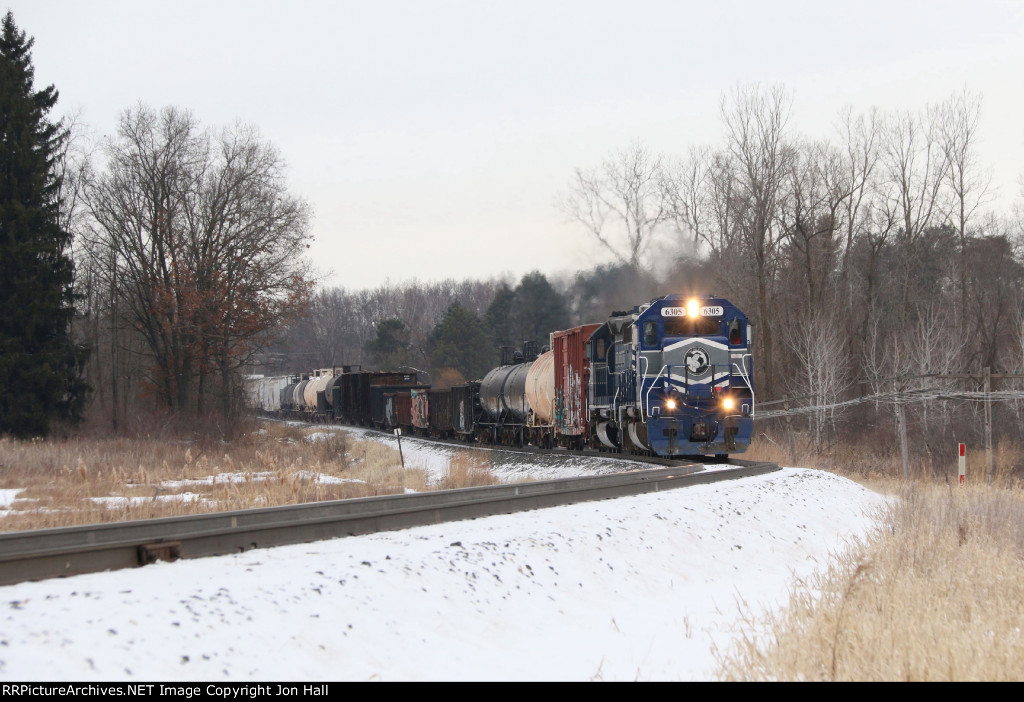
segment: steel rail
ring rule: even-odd
[[[476,450],[499,451],[505,454],[527,454],[535,456],[550,457],[553,461],[583,457],[600,458],[605,460],[657,465],[676,466],[682,461],[692,461],[698,463],[706,463],[742,465],[744,461],[720,459],[714,454],[667,457],[658,456],[647,453],[633,453],[608,449],[571,449],[563,447],[544,448],[527,444],[521,446],[486,443],[474,443],[452,439],[444,439],[418,434],[402,434],[400,439],[448,447],[460,450]],[[348,431],[357,431],[375,435],[381,439],[398,439],[392,430],[381,429],[377,427],[359,426],[343,424],[311,422],[302,422],[302,426],[311,427],[323,426]],[[276,422],[294,422],[300,420],[287,420],[262,416],[262,420]]]
[[[670,467],[506,485],[476,487],[392,496],[382,496],[205,514],[70,527],[33,530],[0,534],[0,585],[141,566],[155,561],[216,556],[256,549],[409,528],[419,526],[653,492],[768,473],[780,469],[777,464],[731,461],[732,468],[706,472],[700,464],[686,462]]]

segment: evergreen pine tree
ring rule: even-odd
[[[378,370],[394,370],[403,365],[410,363],[409,354],[410,344],[408,328],[402,320],[395,318],[381,320],[376,327],[376,337],[366,344],[366,349]]]
[[[512,328],[519,336],[522,341],[535,341],[540,348],[548,344],[551,332],[568,328],[570,319],[565,299],[551,285],[545,276],[537,270],[523,276],[515,291],[516,303],[511,315]]]
[[[456,369],[466,380],[481,379],[496,363],[496,354],[490,342],[490,338],[485,326],[473,312],[465,308],[456,301],[450,305],[431,333],[428,342],[435,377],[440,377],[442,370],[448,368]]]
[[[69,334],[74,311],[74,266],[68,254],[72,236],[58,224],[59,184],[53,164],[65,136],[59,123],[50,123],[46,117],[59,98],[53,85],[35,92],[31,50],[34,40],[18,29],[9,10],[0,26],[0,432],[24,438],[47,435],[53,420],[80,420],[88,388],[81,376],[86,350],[74,344]]]
[[[512,326],[512,315],[517,303],[515,291],[503,282],[496,292],[492,301],[485,314],[484,321],[485,327],[494,341],[494,346],[498,348],[505,346],[514,346],[521,342]]]

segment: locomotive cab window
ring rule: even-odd
[[[652,320],[644,323],[643,328],[643,344],[646,346],[655,346],[657,343],[657,322]]]
[[[742,343],[741,332],[741,326],[739,320],[735,319],[729,323],[729,343],[732,345],[738,345]]]
[[[665,336],[717,336],[721,334],[721,324],[720,319],[712,317],[665,317]]]

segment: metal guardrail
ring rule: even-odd
[[[312,542],[325,539],[403,529],[418,526],[652,492],[767,473],[780,469],[775,464],[732,461],[736,468],[705,472],[700,464],[681,463],[672,467],[508,485],[478,487],[394,496],[384,496],[207,514],[18,532],[0,534],[0,585],[145,565],[154,561],[215,556],[275,546]]]

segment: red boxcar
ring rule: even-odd
[[[555,432],[562,440],[558,443],[584,444],[588,437],[587,390],[590,370],[586,352],[586,343],[593,332],[601,326],[600,324],[589,324],[553,333],[553,342],[555,382]]]

